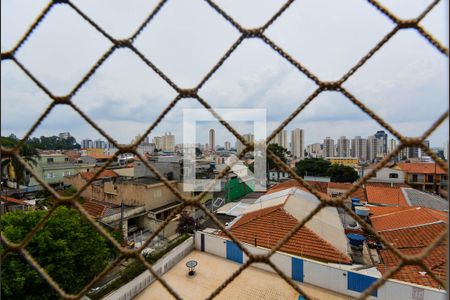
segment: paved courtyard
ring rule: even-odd
[[[204,299],[210,295],[214,290],[236,270],[239,268],[239,264],[230,261],[210,254],[198,251],[193,251],[182,260],[169,271],[163,277],[183,299]],[[222,299],[226,300],[235,299],[298,299],[299,294],[280,277],[276,274],[252,267],[245,270],[223,290],[215,299]],[[174,299],[159,282],[155,281],[139,295],[135,299],[139,300],[162,299]],[[307,293],[317,299],[351,299],[350,297],[336,293],[306,284],[299,284]],[[198,263],[195,276],[188,276],[185,264],[190,260],[196,260]]]

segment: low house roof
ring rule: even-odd
[[[104,170],[94,178],[97,178],[95,179],[108,178],[112,178],[119,177],[119,174],[112,170]],[[89,171],[87,172],[81,172],[80,175],[87,181],[88,181],[95,176],[96,172]]]
[[[414,227],[428,224],[439,223],[448,223],[448,214],[444,212],[435,210],[429,208],[417,207],[410,207],[412,208],[392,212],[381,215],[375,216],[370,217],[371,223],[375,230],[380,232],[383,231],[394,230],[404,228]]]
[[[230,229],[233,234],[239,241],[267,248],[272,248],[300,222],[285,210],[284,204],[269,207],[243,215]],[[304,226],[285,243],[280,249],[281,251],[304,257],[307,257],[323,261],[341,263],[351,263],[351,259],[347,254],[342,252],[330,243],[321,237],[309,228]],[[222,237],[225,234],[221,233]]]
[[[417,163],[398,163],[398,167],[402,170],[408,173],[425,174],[429,174],[431,175],[436,173],[437,174],[442,174],[444,175],[448,173],[438,165],[435,163],[425,163],[419,162]]]
[[[369,185],[371,186],[366,186],[366,190],[367,200],[368,203],[384,205],[399,206],[409,206],[403,194],[402,190],[398,187],[375,186]]]
[[[112,157],[111,155],[102,154],[98,153],[91,153],[84,156],[91,157],[97,159],[108,159]]]
[[[445,223],[438,223],[383,232],[379,233],[403,254],[408,255],[417,255],[421,253],[437,238],[446,230],[447,226]],[[435,288],[439,288],[439,284],[422,268],[418,266],[405,266],[397,272],[391,278],[416,284],[423,285]],[[446,269],[447,245],[447,241],[441,241],[423,260],[424,264],[428,266],[439,278],[447,278]],[[383,263],[378,264],[377,268],[381,273],[385,273],[390,269],[395,267],[401,260],[393,251],[387,249],[385,250],[380,250],[380,255]]]
[[[28,203],[22,200],[11,197],[5,196],[0,196],[1,201],[2,201],[13,204],[22,205],[29,205]]]

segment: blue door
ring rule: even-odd
[[[234,242],[226,240],[226,249],[227,259],[243,264],[243,253],[242,251]]]
[[[303,282],[303,277],[304,273],[303,266],[303,260],[298,258],[292,257],[292,279],[301,282]]]
[[[377,278],[372,277],[356,273],[350,272],[348,272],[348,289],[353,291],[362,292],[371,286],[377,279]],[[370,295],[377,297],[377,290],[376,290]]]

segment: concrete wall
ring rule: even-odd
[[[368,276],[367,271],[359,271],[351,270],[352,266],[344,265],[340,266],[335,264],[331,265],[304,258],[302,258],[304,267],[304,282],[310,284],[337,292],[346,295],[354,297],[358,297],[361,293],[347,289],[347,281],[348,271]],[[414,290],[418,290],[424,293],[423,300],[447,299],[446,291],[407,283],[395,280],[388,280],[382,287],[378,288],[378,292],[377,297],[371,296],[366,299],[414,299],[412,296]],[[227,257],[226,250],[226,243],[227,239],[212,234],[201,232],[195,232],[195,248],[201,251],[201,234],[204,234],[205,244],[205,252],[225,258]],[[283,253],[276,252],[270,259],[285,275],[292,278],[292,257],[298,257]],[[267,249],[252,246],[248,244],[243,244],[251,253],[258,254],[268,253]],[[275,272],[271,267],[265,264],[260,263],[252,265],[270,272]],[[248,258],[244,253],[244,263]],[[380,277],[373,274],[368,275],[374,277]]]
[[[390,168],[383,168],[376,172],[376,176],[369,179],[368,182],[395,183],[405,183],[406,178],[405,177],[405,173],[404,171]],[[398,175],[398,178],[389,178],[389,173],[394,173]],[[367,168],[368,169],[364,169],[364,174],[370,173],[371,169]]]
[[[154,281],[156,280],[151,273],[147,270],[141,274],[131,281],[121,287],[117,290],[109,294],[102,299],[109,300],[128,300],[133,298],[137,295],[147,287]],[[153,265],[153,269],[158,275],[162,275],[168,271],[176,264],[180,261],[189,253],[194,249],[194,241],[193,237],[191,237],[165,255],[160,259]]]

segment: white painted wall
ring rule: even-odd
[[[128,300],[133,298],[152,283],[155,279],[150,271],[146,270],[138,276],[131,281],[121,287],[115,291],[109,294],[102,299],[106,300]],[[191,252],[194,248],[194,239],[195,238],[191,237],[185,241],[172,250],[161,258],[153,265],[153,269],[157,274],[161,275],[165,273],[169,270],[182,259]]]
[[[304,282],[349,296],[358,297],[361,293],[353,291],[347,289],[347,278],[349,270],[356,273],[367,275],[365,271],[359,271],[351,270],[353,266],[344,265],[340,268],[336,263],[332,265],[304,258],[300,258],[304,260]],[[407,283],[395,280],[388,280],[382,287],[378,288],[377,297],[371,296],[367,298],[373,300],[377,299],[382,300],[398,299],[413,300],[412,296],[413,290],[418,288],[424,290],[424,300],[436,300],[447,299],[446,291]],[[203,233],[205,236],[205,252],[207,252],[221,257],[226,258],[226,238],[207,233]],[[276,252],[271,258],[271,261],[288,277],[292,278],[292,257],[298,257],[283,253]],[[258,254],[265,254],[269,250],[243,243],[244,247],[251,253]],[[269,266],[262,263],[257,263],[252,265],[253,266],[271,272],[276,272]],[[200,236],[202,232],[195,232],[195,248],[200,250]],[[244,262],[249,259],[244,252]]]

